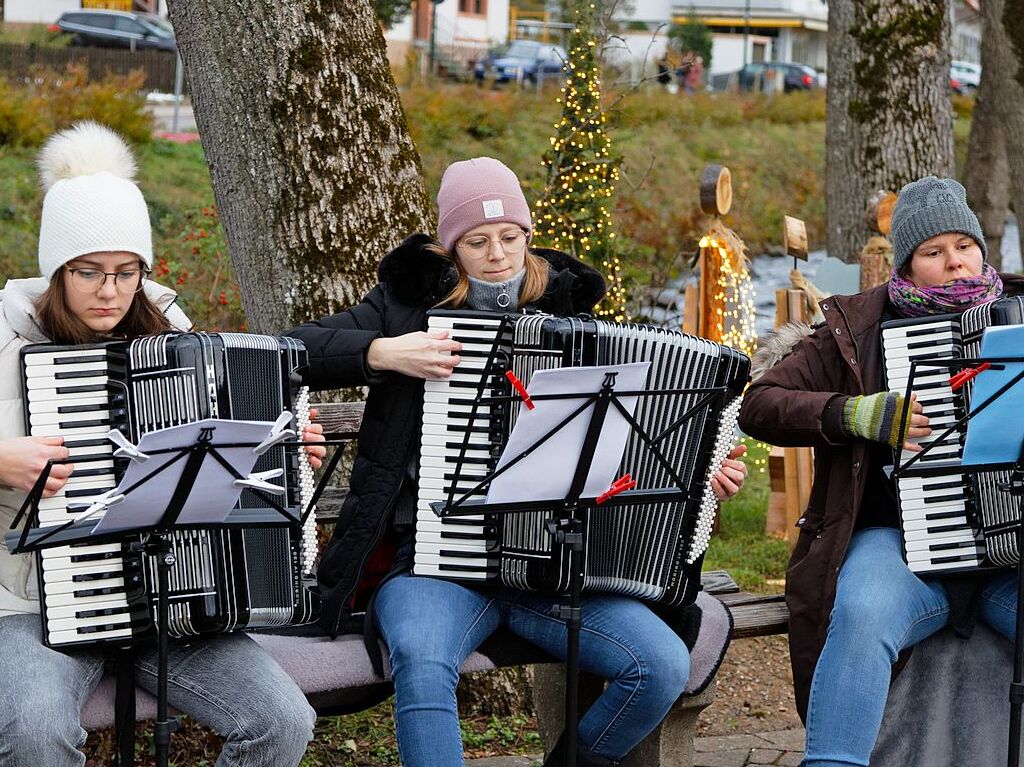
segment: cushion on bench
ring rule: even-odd
[[[375,676],[360,635],[346,635],[334,639],[305,630],[304,635],[252,633],[253,639],[266,649],[296,682],[320,714],[333,715],[366,709],[391,695],[391,683]],[[718,600],[702,592],[697,599],[702,615],[699,634],[691,654],[691,672],[685,695],[695,695],[703,691],[714,677],[728,647],[732,617]],[[555,662],[552,657],[505,630],[500,630],[468,658],[462,668],[462,674],[504,666]],[[113,726],[114,679],[108,674],[86,702],[82,712],[82,725],[87,731]],[[156,712],[156,698],[138,689],[137,720],[154,719]]]

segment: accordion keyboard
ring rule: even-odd
[[[49,347],[46,351],[25,356],[25,387],[29,436],[44,437],[62,436],[73,460],[98,459],[79,463],[63,490],[39,502],[41,526],[55,526],[71,520],[80,507],[117,484],[111,444],[105,434],[126,422],[123,393],[125,363],[123,351],[112,345],[95,345],[86,347]],[[139,560],[123,556],[121,543],[94,545],[65,546],[44,550],[39,560],[48,644],[61,645],[132,637],[133,616],[146,609],[140,601],[143,577]]]
[[[472,402],[482,386],[490,389],[485,369],[488,355],[499,330],[500,318],[447,313],[429,316],[428,331],[449,331],[450,338],[462,343],[461,362],[449,380],[425,381],[417,505],[414,574],[473,580],[494,578],[498,570],[495,527],[484,515],[437,517],[429,504],[448,498],[457,464],[461,456],[463,481],[454,488],[457,497],[473,489],[475,478],[483,479],[495,466],[501,448],[495,433],[501,429],[498,409],[482,405],[471,420]],[[482,498],[487,494],[485,489],[474,495]]]

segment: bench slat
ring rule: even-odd
[[[341,403],[324,402],[320,403],[310,403],[312,407],[318,409],[318,416],[316,422],[323,425],[325,432],[345,438],[355,438],[358,434],[362,420],[364,408],[364,402],[347,402]]]

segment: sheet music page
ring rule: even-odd
[[[152,455],[156,450],[184,447],[196,443],[204,429],[213,429],[211,440],[214,445],[235,443],[258,444],[269,435],[274,424],[267,422],[207,419],[151,432],[143,435],[137,447],[141,452],[151,455],[145,462],[131,462],[118,486],[118,492],[122,492],[174,459],[175,453]],[[111,506],[95,528],[94,533],[121,531],[155,526],[166,511],[188,459],[187,455],[127,494],[122,502]],[[178,524],[222,523],[238,501],[242,489],[234,486],[234,478],[213,456],[207,456],[178,519]],[[258,457],[250,447],[218,449],[218,453],[244,478],[250,474]]]
[[[962,461],[962,465],[997,464],[1012,465],[1019,459],[1024,438],[1024,379],[1013,386],[967,423],[967,432]],[[1003,370],[988,369],[975,376],[971,399],[971,413],[1024,370],[1024,325],[1009,325],[985,328],[979,358],[1020,358],[1020,362],[992,363],[1006,366]]]
[[[494,480],[488,488],[487,503],[507,503],[564,499],[568,493],[594,408],[592,404],[522,460]],[[555,394],[594,394],[600,390],[607,373],[615,373],[615,391],[645,391],[650,362],[639,362],[616,365],[547,369],[535,372],[526,390],[532,396]],[[521,402],[518,418],[497,466],[501,468],[535,444],[547,433],[584,403],[585,397],[535,401],[535,409],[530,410]],[[605,492],[617,477],[631,426],[614,406],[610,404],[582,496],[593,497]],[[635,415],[638,396],[619,399],[628,413]]]

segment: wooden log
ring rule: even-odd
[[[772,446],[768,458],[768,467],[770,486],[770,499],[766,519],[765,532],[770,535],[782,538],[787,537],[786,524],[787,520],[786,507],[784,452],[783,448]]]
[[[789,322],[788,288],[779,288],[775,290],[776,302],[775,327],[778,327]]]
[[[870,238],[860,255],[860,290],[864,291],[882,284],[889,279],[892,266],[892,246],[882,235],[875,235]]]
[[[713,216],[723,216],[729,212],[732,202],[732,190],[731,173],[725,165],[712,164],[705,167],[700,178],[700,201],[703,212]]]
[[[684,301],[683,332],[696,336],[699,332],[700,300],[700,295],[698,286],[694,284],[688,284],[685,288]]]
[[[891,231],[891,219],[898,197],[897,193],[887,190],[878,190],[869,198],[866,211],[867,222],[871,230],[887,237]]]
[[[794,289],[787,289],[788,317],[788,322],[808,322],[806,298],[802,291]]]

